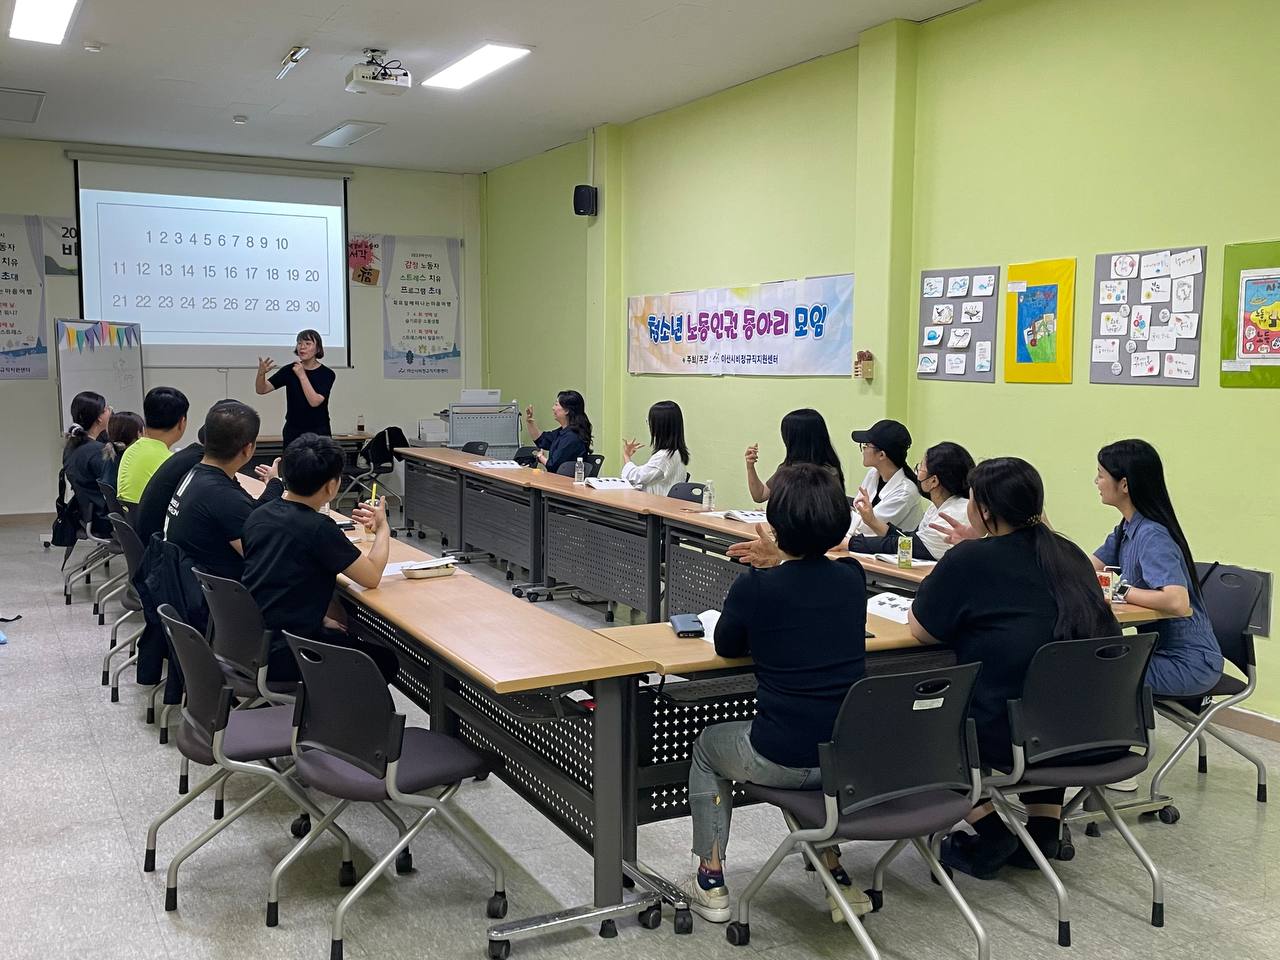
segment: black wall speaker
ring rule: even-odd
[[[598,207],[598,189],[592,185],[581,184],[574,187],[573,202],[574,214],[581,216],[596,216]]]

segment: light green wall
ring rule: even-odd
[[[1098,503],[1091,484],[1097,447],[1124,435],[1144,436],[1159,447],[1195,554],[1274,570],[1280,513],[1267,484],[1280,464],[1268,431],[1280,398],[1267,391],[1223,391],[1217,382],[1222,245],[1280,236],[1280,195],[1275,178],[1280,132],[1257,119],[1269,87],[1257,79],[1280,29],[1280,9],[1270,0],[1240,0],[1208,6],[1191,0],[986,0],[925,25],[889,24],[863,34],[857,47],[613,130],[607,145],[623,162],[596,177],[622,196],[621,224],[612,210],[605,245],[621,257],[620,293],[606,268],[593,268],[586,285],[605,300],[604,322],[624,327],[626,296],[851,270],[857,274],[855,346],[871,346],[882,359],[876,380],[604,376],[592,415],[603,424],[616,417],[624,434],[643,434],[645,411],[655,399],[676,398],[686,411],[694,477],[715,479],[722,504],[745,501],[741,450],[759,439],[766,469],[782,456],[776,427],[784,411],[804,404],[824,411],[850,476],[858,474],[848,429],[885,413],[910,423],[920,450],[944,437],[965,443],[977,457],[1016,453],[1036,464],[1045,476],[1053,522],[1090,550],[1117,518]],[[920,269],[1062,257],[1078,258],[1075,383],[1061,386],[921,383],[914,378],[915,287]],[[1208,244],[1201,384],[1197,389],[1088,385],[1092,257],[1100,251]],[[537,212],[556,172],[545,156],[506,168],[513,177],[504,196],[508,229],[540,230]],[[1262,640],[1262,688],[1249,706],[1280,717],[1280,640]],[[520,347],[489,304],[492,368],[523,365]],[[559,286],[580,285],[582,260],[560,263]],[[619,441],[610,428],[599,446],[616,473]],[[489,272],[530,270],[490,251]],[[566,341],[580,326],[568,308],[556,320]],[[543,394],[555,386],[523,366]],[[598,311],[580,321],[599,337]]]
[[[518,399],[522,405],[535,404],[541,427],[553,426],[550,411],[557,389],[580,387],[586,371],[586,336],[583,328],[587,301],[586,239],[588,219],[573,215],[572,186],[588,181],[587,142],[578,141],[485,174],[485,270],[484,285],[486,328],[495,339],[486,339],[485,385],[502,389],[504,399]]]
[[[634,122],[623,128],[623,297],[853,271],[858,77],[858,51],[854,49],[798,66],[677,109]],[[809,405],[825,411],[838,449],[847,463],[855,453],[847,435],[857,419],[858,396],[865,386],[850,379],[627,376],[621,385],[622,432],[647,439],[646,409],[658,399],[675,399],[684,409],[694,479],[714,479],[720,501],[734,506],[747,503],[742,455],[749,442],[760,442],[762,469],[770,469],[783,455],[777,426],[786,410]],[[621,453],[616,437],[605,452],[616,471]],[[625,325],[625,302],[616,321]]]
[[[1099,446],[1125,436],[1143,436],[1161,451],[1175,504],[1195,555],[1275,570],[1280,531],[1280,507],[1269,491],[1280,464],[1271,430],[1280,405],[1276,391],[1224,390],[1218,386],[1219,326],[1213,305],[1221,303],[1223,244],[1280,236],[1280,194],[1276,177],[1280,129],[1257,120],[1266,87],[1257,66],[1273,60],[1280,12],[1273,0],[1205,4],[1196,0],[1038,0],[991,0],[921,27],[919,43],[914,270],[1059,257],[1077,258],[1074,382],[1069,385],[949,384],[911,380],[908,421],[924,443],[947,438],[964,442],[976,456],[1023,455],[1044,473],[1053,523],[1089,550],[1100,543],[1118,515],[1099,503],[1092,483]],[[1093,258],[1099,252],[1193,244],[1208,244],[1199,388],[1092,385],[1088,382]],[[1250,706],[1280,716],[1280,640],[1261,641],[1265,679]]]

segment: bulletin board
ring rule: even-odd
[[[1224,254],[1220,385],[1224,387],[1280,387],[1280,241],[1227,244]]]
[[[1195,387],[1200,381],[1200,327],[1203,316],[1206,246],[1147,250],[1129,250],[1097,255],[1095,263],[1090,354],[1090,383],[1104,383]]]
[[[917,346],[917,378],[923,380],[962,381],[993,383],[1000,267],[991,266],[962,269],[921,271]]]
[[[141,325],[137,323],[115,323],[60,319],[54,322],[57,354],[59,405],[63,431],[71,424],[70,403],[81,391],[92,391],[102,394],[114,409],[142,412],[145,389],[143,371]]]

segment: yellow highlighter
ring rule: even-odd
[[[377,503],[377,482],[375,481],[372,486],[371,492],[370,505],[372,509],[376,509]],[[374,527],[366,525],[366,539],[369,540],[375,539],[374,534]]]

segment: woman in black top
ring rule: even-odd
[[[817,745],[830,739],[836,716],[851,686],[863,676],[865,668],[866,579],[859,563],[851,558],[832,560],[824,554],[842,541],[848,525],[848,505],[844,490],[830,470],[814,463],[783,467],[775,474],[767,512],[781,563],[741,574],[731,587],[714,633],[715,651],[725,657],[753,656],[757,681],[757,711],[754,719],[707,726],[694,745],[688,790],[693,824],[693,851],[700,861],[698,871],[684,886],[692,909],[711,922],[725,922],[730,914],[722,867],[730,826],[734,780],[795,789],[816,789],[821,783]],[[870,901],[852,884],[833,852],[826,853],[826,862],[856,913],[870,910]],[[831,903],[833,920],[843,920],[839,907]]]
[[[533,406],[529,405],[525,412],[525,423],[531,439],[539,451],[537,457],[549,473],[556,473],[562,464],[571,463],[591,453],[592,441],[592,425],[585,412],[585,400],[577,390],[566,390],[558,393],[557,400],[551,409],[558,428],[542,432],[535,423]]]
[[[331,431],[328,403],[336,378],[333,370],[318,362],[325,355],[321,335],[316,330],[306,329],[298,334],[294,353],[299,359],[289,367],[282,368],[268,378],[268,374],[276,364],[269,358],[259,358],[255,390],[260,396],[282,387],[286,389],[286,417],[282,433],[284,446],[305,432],[330,437]]]
[[[104,471],[104,481],[115,487],[120,458],[124,451],[144,433],[145,421],[140,414],[130,411],[113,411],[108,426],[107,434],[108,439],[103,448],[102,454],[106,464]]]
[[[803,463],[814,463],[828,468],[836,475],[843,490],[844,480],[840,459],[831,442],[827,426],[821,413],[811,408],[801,408],[787,413],[781,422],[781,435],[785,450],[785,457],[780,467]],[[754,443],[747,448],[745,459],[749,492],[756,504],[769,500],[772,478],[766,482],[761,480],[757,472],[759,445]]]
[[[71,424],[66,434],[62,460],[63,469],[91,532],[96,536],[104,538],[111,536],[112,530],[108,520],[105,499],[97,484],[99,480],[108,480],[108,462],[103,458],[104,442],[111,417],[111,410],[102,395],[92,391],[82,391],[73,398],[70,407]]]
[[[1043,519],[1043,485],[1036,468],[1019,458],[996,458],[977,465],[969,476],[968,535],[975,536],[952,547],[920,586],[909,615],[910,632],[921,642],[939,642],[953,647],[960,663],[982,663],[970,712],[976,723],[982,765],[997,770],[1012,770],[1013,759],[1006,701],[1020,697],[1029,662],[1040,647],[1054,641],[1116,636],[1122,632],[1098,585],[1092,564],[1080,548],[1050,529]],[[944,863],[978,878],[990,878],[1006,863],[1035,868],[1033,861],[987,802],[975,808],[968,819],[978,833],[953,832],[944,846]],[[1063,791],[1059,789],[1024,794],[1029,832],[1049,858],[1056,856]]]

